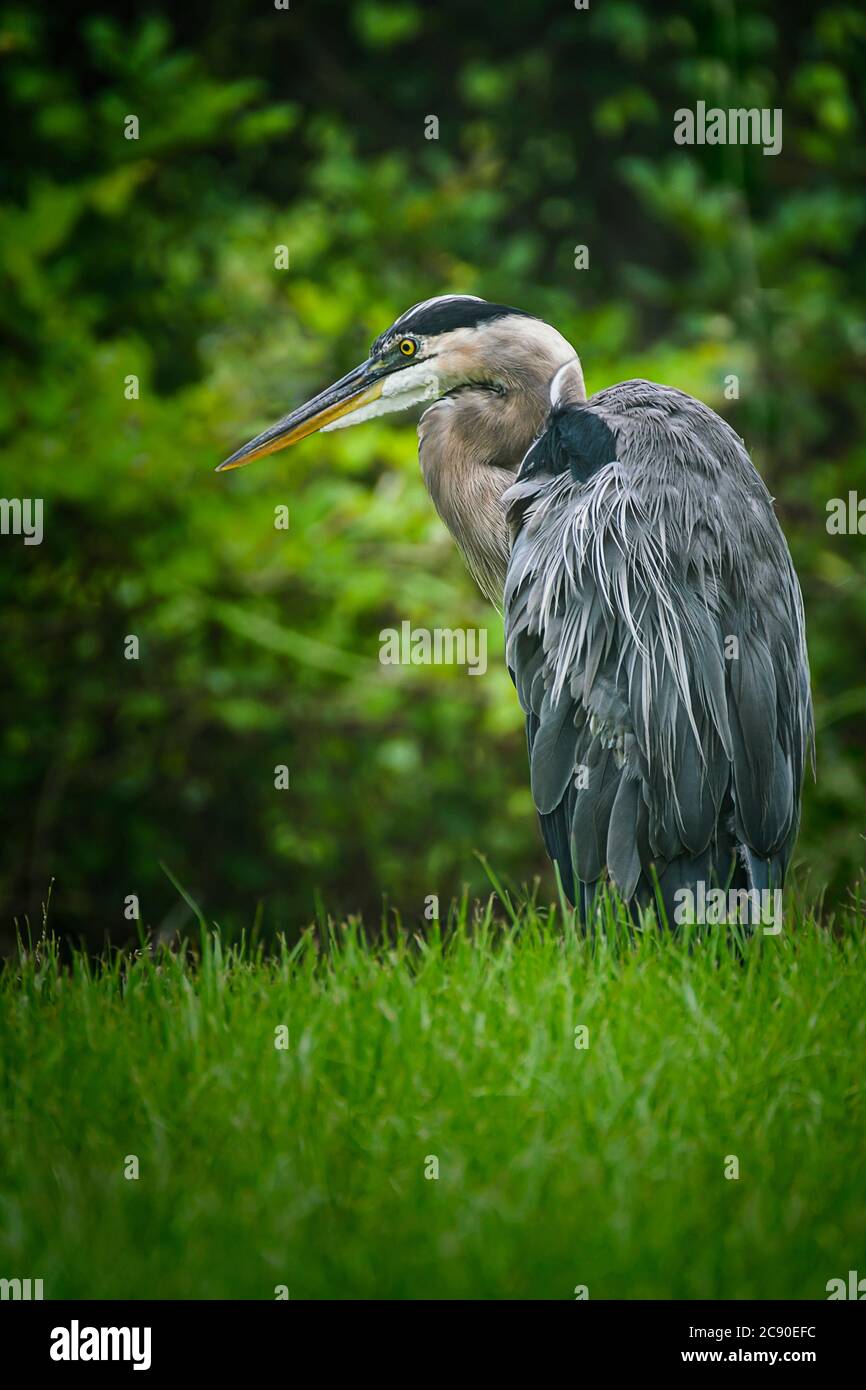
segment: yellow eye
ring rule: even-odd
[[[415,341],[409,338],[405,338],[399,342],[399,348],[402,354],[409,356],[413,355],[417,349],[417,345]]]

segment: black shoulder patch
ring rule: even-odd
[[[484,322],[508,315],[534,317],[522,310],[501,304],[496,304],[469,296],[454,295],[428,301],[413,307],[396,320],[373,344],[374,353],[395,333],[434,335],[464,327],[474,327]]]
[[[602,419],[589,407],[578,405],[569,405],[552,411],[545,429],[525,458],[518,477],[522,480],[544,472],[555,475],[569,471],[576,482],[585,482],[597,471],[617,458],[617,445],[616,436]]]

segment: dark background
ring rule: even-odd
[[[553,890],[530,802],[521,716],[501,660],[501,626],[474,588],[423,491],[412,422],[378,424],[315,439],[242,472],[215,477],[212,466],[253,432],[362,359],[372,338],[409,304],[437,293],[466,290],[548,317],[578,348],[590,391],[635,374],[679,386],[711,403],[742,433],[773,494],[804,588],[818,730],[818,782],[807,787],[797,876],[831,904],[846,894],[862,866],[866,689],[866,537],[827,534],[827,500],[866,488],[863,91],[866,14],[860,5],[593,3],[585,13],[567,3],[292,2],[292,7],[214,0],[171,11],[161,5],[4,7],[0,24],[4,166],[0,237],[3,496],[45,498],[45,542],[1,536],[0,929],[8,941],[15,919],[37,923],[53,879],[52,925],[92,940],[128,931],[122,903],[137,893],[146,925],[167,934],[190,914],[163,866],[227,929],[297,930],[317,908],[379,916],[386,902],[416,920],[427,896],[486,890],[479,849],[503,877]],[[407,619],[416,627],[490,625],[490,672],[379,666],[379,630]],[[783,108],[784,149],[675,146],[673,112],[696,103]],[[291,791],[274,790],[275,765],[291,768]],[[140,638],[140,660],[124,660],[125,635]],[[291,508],[288,534],[272,524],[277,505]],[[140,139],[123,138],[126,115],[139,116]],[[739,376],[740,400],[724,399],[725,377]],[[127,375],[140,376],[140,399],[124,399]],[[290,269],[274,269],[274,247],[289,247]],[[439,141],[423,138],[429,114],[440,118]],[[589,270],[573,268],[578,244],[589,246]]]

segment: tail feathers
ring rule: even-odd
[[[717,889],[738,894],[752,890],[764,895],[782,887],[788,860],[785,850],[765,859],[738,842],[722,822],[717,826],[715,836],[701,853],[683,852],[667,861],[654,856],[648,837],[645,809],[639,797],[621,795],[623,784],[630,793],[630,784],[611,782],[611,794],[597,800],[589,817],[580,790],[569,785],[554,811],[538,816],[549,856],[557,866],[564,891],[585,926],[591,922],[597,892],[607,881],[613,881],[631,909],[655,909],[660,921],[672,928],[701,914],[701,905],[715,912],[715,902],[706,896]]]
[[[765,891],[781,887],[783,869],[778,859],[769,861],[757,860],[754,866],[731,846],[726,849],[715,843],[698,855],[682,854],[656,870],[653,865],[642,871],[633,892],[626,900],[631,909],[654,909],[661,923],[672,929],[705,913],[706,920],[714,920],[709,914],[718,910],[718,900],[709,896],[715,889],[739,896],[729,902],[742,902],[740,895],[749,890]],[[590,924],[596,893],[609,879],[603,874],[590,883],[571,876],[577,893],[568,895],[577,908],[584,924]],[[725,920],[728,912],[722,911],[719,920]],[[562,874],[564,886],[567,875]]]

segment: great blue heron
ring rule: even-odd
[[[707,406],[677,389],[633,379],[587,397],[576,351],[554,327],[524,312],[467,295],[445,295],[413,306],[375,341],[367,361],[231,455],[220,468],[239,467],[323,429],[334,429],[431,400],[419,423],[421,470],[435,506],[485,595],[504,611],[508,665],[526,716],[533,796],[545,842],[570,899],[587,919],[597,886],[609,878],[627,902],[640,907],[661,900],[670,921],[680,892],[709,886],[764,891],[781,886],[798,830],[802,777],[814,737],[802,599],[797,577],[767,490],[735,432]]]

